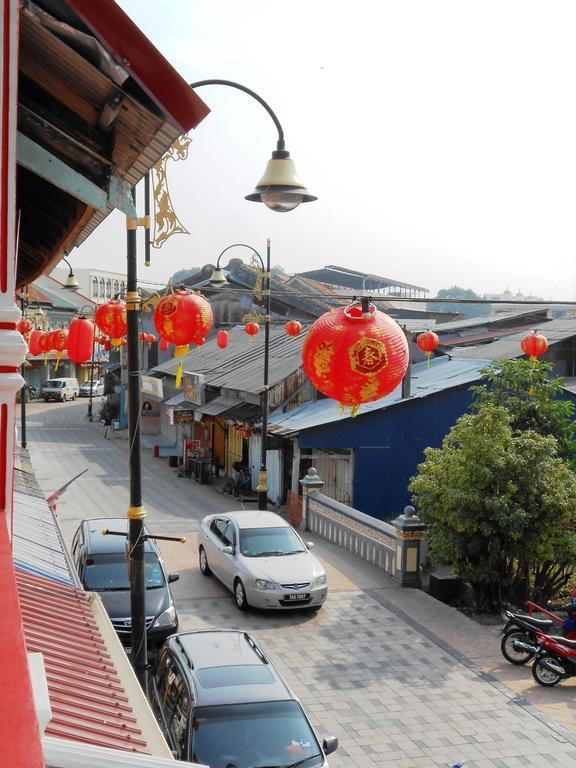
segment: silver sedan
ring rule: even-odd
[[[213,574],[233,592],[237,607],[243,611],[249,605],[257,608],[272,609],[292,609],[306,607],[317,610],[323,605],[327,595],[327,584],[326,575],[320,562],[309,551],[313,543],[305,544],[296,531],[276,513],[262,511],[240,511],[208,516],[202,520],[199,533],[199,563],[202,574],[206,576]]]

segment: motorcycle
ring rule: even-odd
[[[507,622],[502,631],[501,651],[505,659],[513,665],[524,665],[533,658],[540,650],[540,638],[548,633],[555,622],[551,619],[536,619],[531,616],[522,614],[515,614],[509,611],[504,611]]]
[[[534,680],[544,687],[551,687],[563,680],[576,675],[576,641],[561,637],[542,634],[539,638],[540,648],[533,663],[532,670]]]

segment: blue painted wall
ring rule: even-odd
[[[467,410],[472,398],[467,384],[460,387],[433,394],[427,397],[407,401],[379,411],[309,429],[300,433],[300,445],[302,449],[319,448],[346,448],[354,450],[353,507],[365,513],[385,520],[395,518],[411,500],[406,486],[418,465],[424,460],[424,447],[439,447],[443,439],[457,419]]]

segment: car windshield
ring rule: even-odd
[[[130,585],[126,560],[124,553],[93,555],[86,562],[83,577],[84,584],[87,590],[102,591],[129,590]],[[145,583],[146,590],[164,587],[166,582],[157,555],[152,552],[147,552],[144,557]]]
[[[47,388],[61,388],[64,386],[64,382],[60,381],[46,381],[45,386]]]
[[[322,765],[323,755],[313,732],[298,702],[290,700],[222,706],[199,707],[194,710],[192,724],[192,761],[216,768],[283,768],[301,762],[304,768]]]
[[[288,526],[267,528],[241,529],[239,542],[241,555],[247,557],[282,556],[306,551],[296,533]]]

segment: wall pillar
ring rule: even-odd
[[[390,523],[396,528],[396,551],[394,576],[402,586],[421,588],[422,584],[420,570],[422,536],[427,527],[416,515],[414,507],[406,506],[402,514]]]
[[[309,521],[309,505],[310,495],[320,490],[324,485],[324,481],[321,480],[316,469],[312,467],[308,469],[306,476],[302,479],[300,481],[303,493],[302,518],[300,528],[304,531],[310,530]]]

